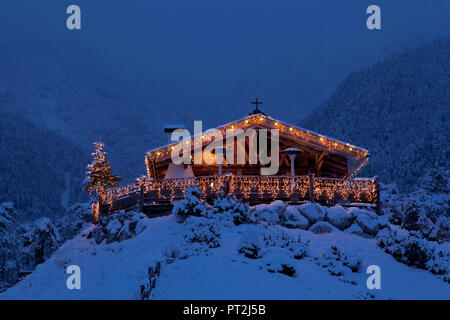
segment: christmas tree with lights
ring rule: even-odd
[[[92,196],[95,192],[97,195],[101,195],[104,191],[105,187],[112,187],[116,186],[118,182],[122,180],[122,178],[114,175],[113,176],[110,162],[106,160],[107,153],[103,150],[104,146],[103,142],[99,138],[99,141],[93,143],[95,150],[92,154],[93,158],[92,163],[87,166],[87,173],[85,183],[85,190],[89,192]]]

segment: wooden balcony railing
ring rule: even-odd
[[[309,200],[328,204],[341,203],[361,203],[373,205],[379,209],[379,182],[374,178],[339,179],[309,176],[246,176],[224,175],[222,176],[207,176],[158,180],[143,179],[123,186],[107,189],[101,202],[100,214],[106,214],[136,206],[142,207],[149,205],[167,204],[182,199],[188,187],[195,185],[201,189],[205,199],[211,201],[218,196],[220,191],[232,194],[242,201],[253,203],[258,203],[276,200],[295,201]]]

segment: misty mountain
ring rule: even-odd
[[[92,142],[102,138],[112,163],[113,169],[117,174],[129,179],[145,173],[144,158],[145,151],[168,140],[161,132],[162,124],[167,123],[170,113],[166,111],[170,102],[167,98],[164,105],[158,102],[159,98],[155,92],[160,91],[157,84],[152,86],[148,84],[146,92],[135,88],[144,85],[118,78],[101,66],[102,54],[86,46],[81,48],[67,44],[36,43],[36,44],[2,50],[0,57],[0,108],[10,113],[20,114],[33,123],[58,133],[76,145],[82,154],[89,157],[92,150]],[[62,162],[73,161],[75,159],[66,158]]]
[[[0,203],[4,201],[12,201],[20,213],[26,213],[20,217],[24,219],[40,217],[45,215],[53,217],[63,212],[61,209],[73,203],[86,198],[83,193],[81,185],[85,170],[84,165],[89,159],[88,155],[84,154],[80,148],[68,139],[55,132],[34,124],[19,115],[7,113],[0,109]]]
[[[368,148],[371,154],[371,165],[362,174],[377,174],[386,182],[395,182],[405,191],[413,189],[419,179],[429,167],[448,168],[450,153],[449,142],[450,120],[450,38],[445,38],[395,56],[349,75],[339,86],[330,97],[308,116],[300,121],[301,125],[311,129],[352,143],[359,146]]]

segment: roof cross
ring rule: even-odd
[[[255,101],[253,101],[250,103],[255,105],[255,109],[250,113],[249,114],[249,115],[256,114],[260,114],[265,115],[258,107],[259,104],[263,104],[263,102],[259,101],[258,102],[258,98],[255,98]]]

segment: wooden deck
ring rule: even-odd
[[[252,204],[263,203],[278,200],[293,202],[308,201],[331,205],[338,203],[348,206],[355,205],[365,205],[379,210],[379,184],[375,178],[339,179],[309,176],[246,176],[224,175],[222,176],[204,176],[192,178],[184,178],[160,180],[145,179],[122,186],[107,189],[104,198],[96,207],[98,212],[94,214],[94,221],[98,220],[95,216],[108,214],[122,210],[137,208],[144,212],[163,212],[171,209],[173,202],[184,198],[186,188],[195,185],[201,189],[205,200],[212,202],[221,191],[232,194],[242,201]]]

